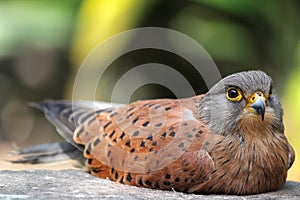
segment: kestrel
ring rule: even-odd
[[[108,178],[119,183],[156,189],[171,190],[193,193],[209,194],[217,193],[242,195],[260,193],[279,189],[285,183],[288,170],[293,163],[295,154],[284,133],[284,127],[282,119],[283,110],[277,95],[272,86],[272,78],[262,71],[248,71],[233,74],[224,78],[216,84],[205,94],[183,99],[162,99],[138,101],[128,105],[112,104],[108,103],[49,101],[33,104],[38,108],[42,110],[46,116],[56,127],[59,133],[73,146],[69,152],[75,154],[82,150],[85,160],[85,164],[91,174],[103,178]]]

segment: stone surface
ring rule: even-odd
[[[253,199],[300,199],[300,183],[294,182],[287,182],[283,188],[278,191],[255,195],[245,196],[217,195],[203,195],[185,194],[180,192],[155,190],[130,186],[115,183],[109,180],[101,179],[93,176],[81,170],[61,170],[57,171],[49,170],[32,170],[14,171],[4,170],[0,172],[0,199],[81,199],[90,199],[94,198],[99,199],[162,199],[207,199],[211,200],[232,199],[244,199],[248,200]]]

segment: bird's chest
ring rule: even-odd
[[[239,193],[237,194],[257,193],[279,189],[284,183],[286,178],[288,165],[288,148],[285,139],[274,138],[252,138],[252,140],[245,138],[237,140],[235,139],[229,139],[224,141],[220,144],[215,146],[211,154],[214,161],[216,170],[212,171],[212,179],[214,179],[217,184],[209,186],[211,189],[228,193]]]

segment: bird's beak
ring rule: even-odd
[[[260,115],[263,122],[264,118],[266,103],[266,99],[263,93],[259,91],[258,91],[256,92],[248,98],[248,102],[247,107],[250,112],[254,112]]]

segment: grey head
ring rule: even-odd
[[[200,119],[204,121],[208,126],[211,133],[225,135],[238,133],[237,127],[240,119],[247,117],[253,119],[248,121],[256,121],[254,120],[266,121],[263,123],[272,123],[271,125],[279,129],[283,132],[282,115],[283,111],[277,95],[272,86],[272,78],[262,71],[244,71],[246,72],[235,73],[224,78],[213,86],[203,98],[200,104],[199,109]],[[266,117],[269,120],[265,120]]]

